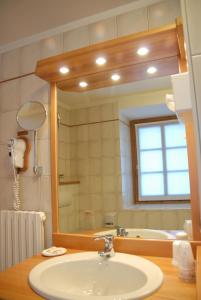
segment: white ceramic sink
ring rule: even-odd
[[[29,275],[29,281],[30,285],[35,292],[47,299],[58,300],[84,300],[90,298],[94,300],[116,300],[139,299],[143,299],[156,291],[161,286],[163,279],[163,274],[158,266],[147,260],[140,257],[121,253],[115,253],[115,256],[110,258],[101,258],[97,252],[81,252],[83,253],[70,254],[50,259],[41,263],[32,269]]]
[[[126,228],[126,232],[128,232],[128,234],[126,237],[140,238],[147,239],[174,239],[176,238],[172,235],[164,231],[160,230],[144,229]],[[116,236],[117,234],[115,229],[111,229],[113,230],[103,231],[99,232],[94,235],[100,236],[99,235],[113,234],[112,235]]]

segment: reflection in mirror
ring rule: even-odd
[[[177,232],[183,230],[183,225],[186,219],[191,219],[187,154],[184,125],[178,121],[176,115],[168,109],[165,103],[165,95],[172,93],[170,76],[157,78],[120,85],[83,92],[64,92],[58,89],[58,110],[60,118],[58,134],[59,192],[59,216],[60,232],[78,232],[96,234],[106,230],[113,230],[114,235],[120,232],[125,236],[130,237],[165,239],[174,238]],[[116,225],[121,227],[116,231]]]
[[[45,108],[43,104],[39,102],[35,102],[29,101],[31,102],[24,103],[20,108],[17,114],[17,121],[21,128],[25,129],[26,130],[36,130],[40,128],[44,123],[46,119],[46,112]]]

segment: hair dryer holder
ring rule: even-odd
[[[34,132],[34,162],[33,171],[36,176],[42,176],[43,172],[43,167],[38,165],[38,147],[37,134],[37,130],[32,131]]]

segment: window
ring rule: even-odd
[[[164,201],[189,200],[190,194],[187,149],[185,134],[185,129],[184,125],[174,118],[167,120],[167,117],[160,119],[160,122],[158,119],[140,120],[131,122],[131,133],[133,160],[135,202],[153,202]]]

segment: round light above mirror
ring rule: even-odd
[[[25,129],[26,130],[36,130],[40,128],[44,123],[46,119],[46,114],[47,116],[46,110],[43,104],[39,102],[30,101],[22,105],[18,111],[17,116],[17,122],[21,128]]]
[[[137,54],[140,56],[144,56],[148,54],[149,53],[149,49],[145,47],[142,47],[137,50]]]
[[[100,65],[104,65],[106,62],[106,61],[105,57],[98,57],[96,60],[96,64],[102,66]]]
[[[153,66],[152,66],[148,68],[147,71],[148,74],[153,74],[157,72],[157,68]]]
[[[120,80],[120,75],[118,74],[113,74],[111,77],[111,78],[113,81],[117,81]]]
[[[83,88],[88,86],[88,83],[84,81],[80,81],[82,82],[79,82],[79,86]]]
[[[60,68],[59,71],[61,74],[66,74],[70,72],[68,71],[70,71],[68,67],[64,66]]]

